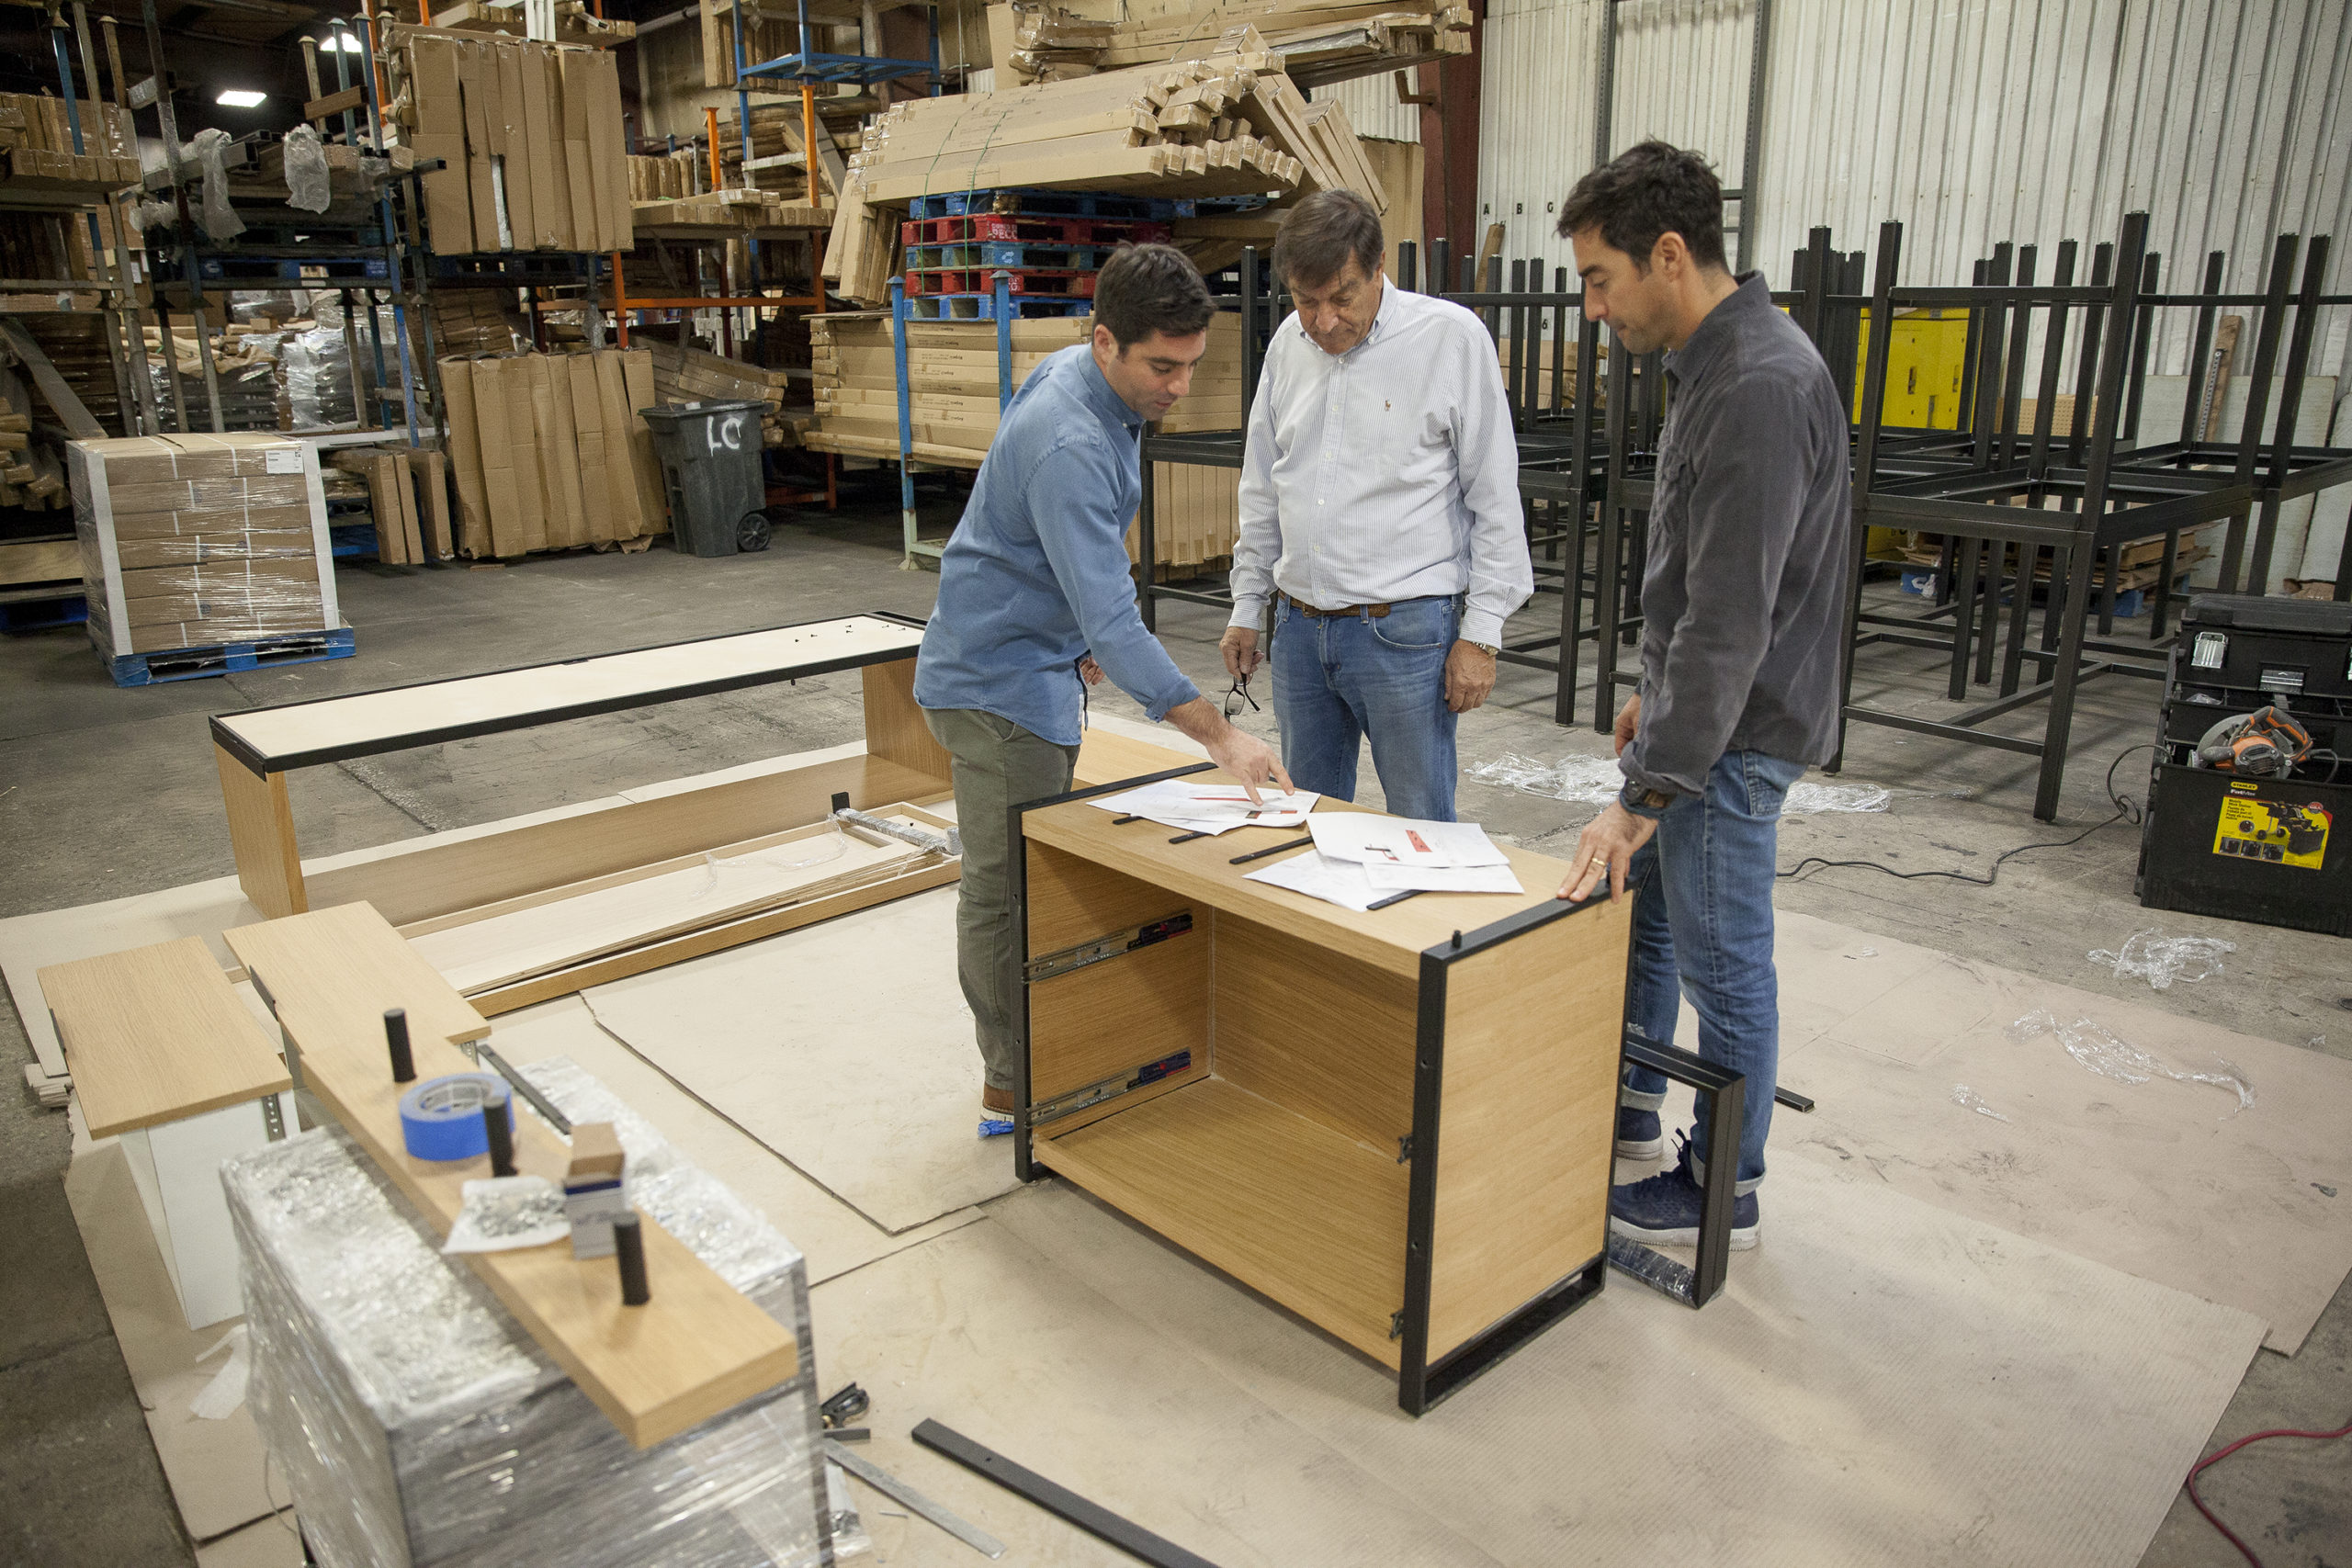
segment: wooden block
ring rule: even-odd
[[[572,1129],[567,1178],[573,1179],[621,1177],[625,1167],[625,1154],[612,1122],[575,1122]]]
[[[40,968],[36,976],[65,1051],[90,1136],[102,1138],[252,1100],[292,1087],[276,1045],[234,992],[201,937],[190,938]]]

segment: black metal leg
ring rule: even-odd
[[[1958,703],[1965,698],[1971,638],[1974,625],[1982,544],[1973,537],[1960,541],[1953,583],[1955,610],[1952,619],[1952,636],[1948,686],[1949,700]]]
[[[2152,640],[2161,642],[2166,637],[2169,605],[2177,570],[2180,530],[2176,527],[2165,531],[2159,570],[2159,576],[2150,605]]]
[[[1984,580],[1982,590],[1984,597],[1976,639],[1974,680],[1979,685],[1991,682],[1997,638],[2000,592],[2007,547],[2000,541],[1990,541],[1983,547]]]
[[[2020,682],[2023,649],[2034,584],[2041,554],[2040,545],[2020,544],[2005,640],[2000,694],[2005,697],[2016,694]]]
[[[2115,603],[2120,569],[2121,547],[2118,545],[2106,547],[2099,552],[2102,570],[2098,595],[2098,632],[2101,637],[2112,636],[2115,615]]]

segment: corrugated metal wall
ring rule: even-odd
[[[1317,100],[1332,99],[1341,104],[1357,134],[1419,143],[1420,108],[1397,103],[1393,73],[1385,73],[1315,89],[1309,96]],[[1409,84],[1417,73],[1408,73]]]
[[[1840,249],[1868,251],[1883,219],[1905,223],[1904,282],[1965,283],[1971,262],[2003,239],[2041,245],[2112,239],[2125,210],[2148,209],[2168,288],[2193,288],[2209,250],[2228,252],[2227,288],[2256,288],[2277,231],[2335,234],[2329,291],[2352,288],[2352,5],[2330,0],[1774,0],[1767,75],[1757,260],[1777,280],[1814,224],[1829,223]],[[1485,30],[1479,200],[1484,220],[1507,223],[1506,254],[1568,262],[1568,246],[1551,236],[1551,209],[1592,161],[1602,0],[1493,0]],[[1755,0],[1619,0],[1611,150],[1654,134],[1706,151],[1729,186],[1740,183]],[[2352,372],[2352,311],[2334,310],[2313,361],[2320,374]],[[2183,369],[2188,327],[2174,321],[2160,334],[2154,369]]]

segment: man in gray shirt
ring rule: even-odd
[[[1763,276],[1725,270],[1719,183],[1700,156],[1653,140],[1585,176],[1565,202],[1557,230],[1573,243],[1589,321],[1604,321],[1634,355],[1665,349],[1671,403],[1661,438],[1642,597],[1642,682],[1613,725],[1624,790],[1582,833],[1562,898],[1639,886],[1626,1021],[1654,1042],[1671,1043],[1680,992],[1698,1013],[1700,1055],[1747,1076],[1732,1247],[1754,1246],[1778,1055],[1777,980],[1772,956],[1777,822],[1788,787],[1837,751],[1843,560],[1849,534],[1849,421],[1826,366],[1809,340],[1771,301]],[[1611,1190],[1611,1229],[1650,1244],[1695,1242],[1706,1148],[1704,1108],[1673,1169]],[[1617,1154],[1657,1158],[1665,1077],[1635,1068],[1621,1091]]]

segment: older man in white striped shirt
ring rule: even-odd
[[[1494,342],[1475,314],[1451,302],[1398,289],[1385,279],[1383,232],[1372,205],[1351,191],[1329,190],[1306,197],[1283,225],[1272,258],[1296,305],[1271,340],[1248,434],[1231,584],[1235,610],[1220,646],[1229,674],[1243,681],[1263,662],[1259,632],[1272,604],[1274,700],[1285,765],[1297,788],[1353,800],[1362,740],[1368,738],[1387,810],[1399,816],[1452,821],[1454,812],[1457,716],[1481,705],[1493,687],[1504,620],[1529,598],[1534,585],[1516,484],[1517,451]]]

